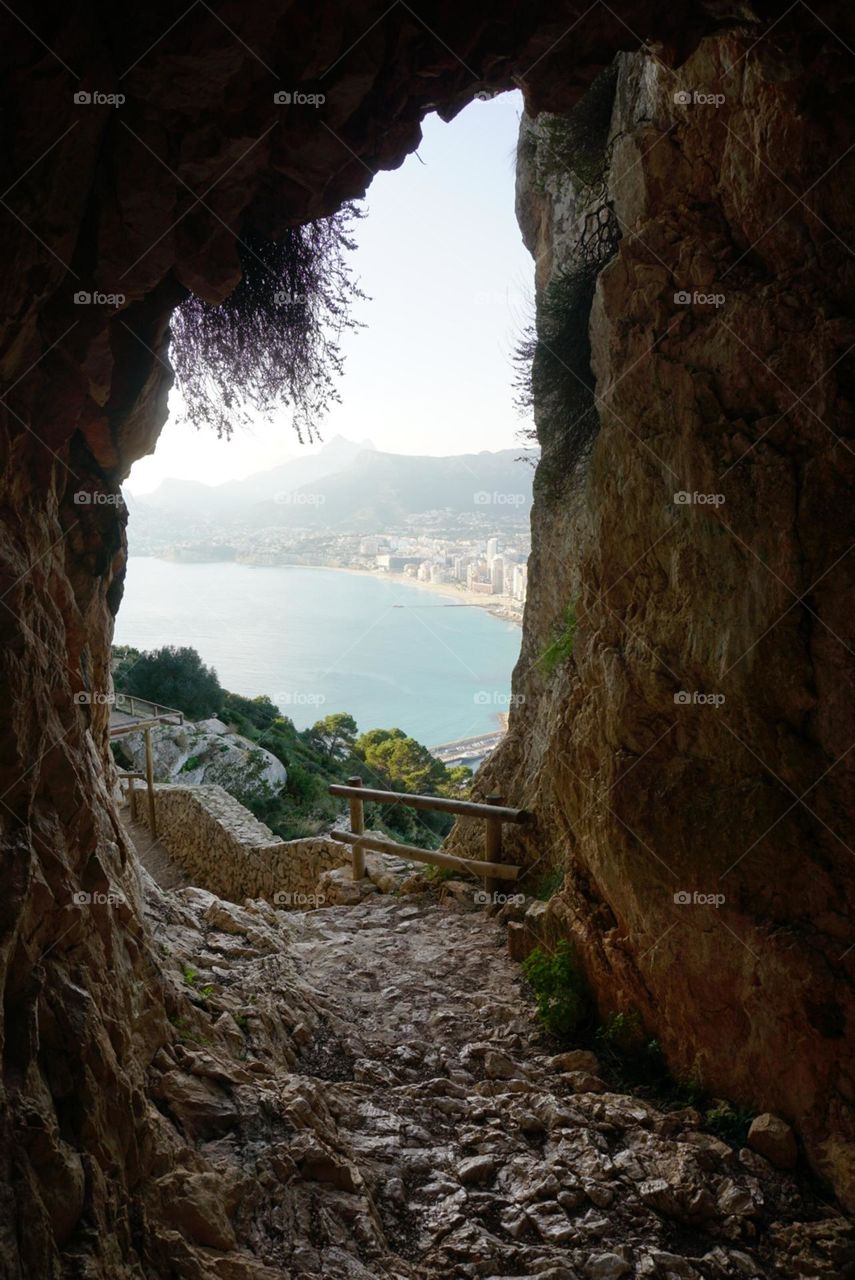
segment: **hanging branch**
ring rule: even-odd
[[[335,383],[344,369],[339,340],[344,331],[361,327],[350,313],[354,301],[365,297],[353,279],[346,255],[356,247],[349,231],[354,220],[362,216],[352,205],[331,216],[287,231],[279,241],[268,241],[251,232],[243,235],[238,248],[243,273],[240,283],[223,303],[213,307],[192,295],[177,308],[172,321],[170,356],[189,419],[195,427],[213,427],[219,438],[229,438],[236,426],[252,423],[259,415],[269,418],[284,404],[290,405],[299,441],[317,439],[318,421],[333,402],[340,400]]]

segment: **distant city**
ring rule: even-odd
[[[532,467],[512,451],[455,458],[417,458],[381,454],[338,438],[315,458],[213,489],[191,483],[167,482],[154,495],[130,499],[129,548],[132,555],[144,555],[185,563],[228,561],[265,566],[311,566],[375,574],[420,584],[505,617],[520,622],[526,597]],[[414,510],[427,489],[437,506]]]
[[[510,535],[474,536],[441,536],[427,528],[399,534],[320,534],[315,531],[271,529],[244,531],[232,529],[221,536],[210,530],[195,531],[203,536],[168,543],[134,540],[133,554],[146,554],[181,563],[225,561],[268,566],[301,565],[376,573],[424,584],[449,593],[456,590],[461,593],[461,603],[479,604],[502,616],[521,620],[527,587],[528,531],[521,529]]]

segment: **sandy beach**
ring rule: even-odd
[[[521,625],[521,618],[510,611],[510,603],[506,597],[484,595],[466,590],[464,587],[450,583],[434,583],[421,581],[404,574],[374,571],[344,566],[311,566],[327,568],[334,572],[340,572],[383,580],[421,589],[438,596],[442,597],[459,606],[476,607],[483,609],[506,621]]]

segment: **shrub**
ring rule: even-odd
[[[217,714],[221,708],[224,695],[215,670],[204,665],[198,652],[191,647],[165,646],[156,650],[143,652],[126,670],[114,672],[114,680],[117,689],[165,706],[175,707],[194,720]]]
[[[575,607],[572,603],[567,606],[562,624],[556,631],[551,641],[539,658],[539,665],[546,676],[551,676],[555,670],[572,656],[574,650],[577,622]]]
[[[588,328],[597,275],[616,252],[620,229],[607,195],[605,179],[610,149],[609,133],[616,88],[616,63],[598,76],[580,101],[567,116],[545,113],[522,129],[520,143],[524,159],[532,171],[535,188],[543,192],[549,184],[573,177],[581,188],[583,225],[571,264],[557,273],[538,299],[534,322],[526,328],[514,351],[516,407],[524,417],[533,413],[543,456],[534,482],[539,490],[560,488],[567,481],[574,483],[599,429]],[[530,428],[522,434],[527,443],[531,438]]]
[[[704,1112],[704,1126],[721,1139],[737,1147],[744,1146],[748,1132],[754,1114],[749,1110],[733,1106],[723,1101],[719,1100]]]
[[[536,884],[533,891],[535,897],[542,901],[548,901],[554,894],[558,892],[564,882],[565,874],[561,869],[554,869],[545,873]]]
[[[570,942],[562,939],[551,954],[537,947],[522,964],[522,972],[535,994],[537,1013],[545,1029],[558,1037],[567,1038],[575,1032],[583,1020],[587,1011],[587,1002],[584,979],[574,948]]]

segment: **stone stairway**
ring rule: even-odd
[[[124,826],[136,850],[139,860],[161,889],[170,890],[187,887],[190,883],[190,878],[158,839],[153,840],[147,823],[131,820],[129,807],[125,805],[119,811]]]

